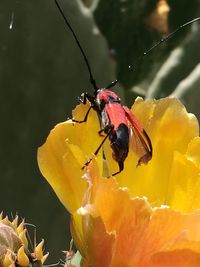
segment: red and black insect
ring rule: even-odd
[[[128,107],[122,105],[119,97],[112,91],[108,89],[117,82],[113,82],[111,85],[104,88],[96,88],[93,96],[86,93],[84,94],[81,102],[85,105],[87,98],[91,104],[91,105],[82,121],[72,120],[78,123],[86,122],[89,113],[92,108],[97,112],[101,120],[101,126],[102,128],[99,132],[100,136],[103,131],[106,134],[104,138],[97,149],[94,154],[97,155],[104,142],[109,138],[113,156],[114,160],[118,163],[119,167],[119,171],[115,172],[113,175],[120,173],[124,167],[124,162],[128,154],[129,150],[129,142],[132,131],[137,142],[137,147],[136,151],[139,157],[138,164],[147,163],[151,159],[152,155],[152,146],[151,141],[148,135],[144,129],[131,111]],[[89,159],[84,166],[86,166],[90,163],[91,159]]]
[[[112,82],[111,84],[104,88],[100,88],[97,86],[92,74],[92,72],[88,60],[81,46],[75,33],[63,12],[57,1],[58,0],[54,0],[67,25],[71,31],[82,54],[86,63],[90,76],[90,81],[93,86],[94,90],[94,95],[91,95],[85,92],[80,100],[81,103],[86,104],[87,99],[91,105],[82,121],[72,120],[77,123],[82,123],[87,121],[88,116],[91,109],[94,109],[98,114],[100,118],[101,122],[101,129],[99,132],[100,136],[104,131],[105,136],[97,149],[94,153],[96,156],[107,138],[110,140],[110,145],[113,153],[112,153],[114,160],[119,164],[119,170],[111,175],[115,175],[121,172],[124,168],[124,162],[128,154],[129,150],[129,143],[131,132],[133,131],[135,136],[137,136],[137,141],[140,142],[138,153],[139,160],[138,161],[138,165],[143,163],[147,163],[152,157],[152,146],[151,141],[148,135],[134,115],[127,107],[122,105],[120,99],[113,91],[109,90],[112,87],[118,82],[116,81]],[[91,159],[90,159],[84,164],[83,168],[90,163]]]
[[[66,24],[70,30],[83,56],[89,72],[90,77],[90,81],[94,89],[94,93],[95,94],[91,95],[85,92],[80,99],[80,103],[86,104],[87,99],[91,104],[84,118],[80,121],[73,119],[74,122],[78,123],[82,123],[87,121],[88,116],[91,109],[95,110],[99,116],[101,125],[101,129],[99,132],[100,136],[104,131],[105,135],[102,141],[94,153],[96,156],[107,138],[110,140],[110,144],[112,151],[113,158],[117,162],[119,166],[119,170],[111,175],[113,176],[121,172],[124,168],[124,162],[128,154],[129,150],[129,145],[131,134],[135,140],[137,147],[135,150],[138,156],[138,165],[142,164],[146,164],[152,158],[152,154],[153,150],[151,141],[148,135],[145,130],[137,119],[128,107],[122,105],[119,97],[110,88],[114,86],[117,82],[117,80],[113,82],[109,85],[104,88],[100,88],[96,85],[96,81],[93,77],[90,65],[81,45],[74,31],[63,12],[57,1],[55,0],[56,5],[58,8]],[[186,26],[192,23],[200,18],[197,18],[180,26],[180,27],[166,37],[162,39],[145,53],[144,53],[142,57],[146,56],[146,54],[159,45],[173,36],[177,31]],[[83,168],[89,164],[92,160],[91,158],[84,164]]]

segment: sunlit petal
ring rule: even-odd
[[[87,123],[74,123],[70,120],[56,125],[56,126],[50,133],[45,143],[38,151],[38,163],[41,172],[50,184],[65,207],[71,212],[75,211],[81,205],[83,196],[86,189],[86,182],[81,178],[84,172],[81,169],[89,157],[92,157],[94,152],[99,145],[98,134],[97,132],[99,128],[98,121],[95,113],[91,110]],[[74,113],[78,113],[80,118],[77,119],[82,119],[87,108],[83,105],[77,107]],[[98,138],[92,137],[96,134]]]
[[[138,119],[146,130],[150,137],[153,145],[153,156],[151,161],[149,161],[147,165],[136,167],[137,158],[131,150],[125,163],[125,171],[120,174],[117,178],[121,186],[125,186],[128,187],[132,196],[147,196],[149,201],[154,205],[158,206],[161,204],[168,204],[166,201],[166,196],[168,193],[168,185],[175,152],[186,153],[190,141],[199,134],[199,129],[198,122],[195,116],[192,114],[187,113],[186,109],[178,100],[169,98],[158,100],[150,100],[144,101],[138,97],[132,109],[132,110]]]
[[[93,155],[99,146],[104,137],[99,135],[100,126],[95,112],[91,110],[86,123],[74,123],[70,120],[59,124],[52,130],[45,144],[39,149],[38,156],[39,168],[71,215],[71,230],[75,244],[81,253],[84,267],[196,267],[200,266],[200,151],[199,125],[194,115],[187,113],[186,109],[178,100],[169,98],[158,100],[150,100],[144,101],[138,97],[132,109],[151,139],[153,147],[153,156],[147,165],[136,166],[139,158],[131,148],[125,162],[125,169],[115,177],[106,178],[118,170],[118,164],[113,160],[109,139],[103,146],[104,156],[101,149],[96,159]],[[79,105],[73,113],[75,120],[83,120],[88,109],[89,105]],[[92,157],[93,159],[84,171],[81,169],[86,161]]]

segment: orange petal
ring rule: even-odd
[[[83,223],[84,235],[86,236],[87,244],[85,256],[92,266],[116,267],[129,266],[146,267],[153,266],[151,263],[153,257],[159,253],[180,250],[190,250],[197,254],[200,254],[200,211],[188,214],[182,214],[165,207],[152,210],[147,201],[143,198],[130,198],[127,190],[119,187],[114,179],[109,179],[101,178],[98,174],[98,170],[94,167],[90,173],[93,184],[92,183],[90,194],[87,194],[88,198],[88,203],[93,203],[96,213],[93,212],[90,206],[85,205],[85,213]],[[102,266],[98,264],[104,256],[105,250],[109,252],[106,256],[107,261]],[[102,232],[102,225],[106,227]],[[112,235],[113,239],[108,239]],[[188,254],[188,260],[191,258]],[[110,250],[113,253],[110,255]]]
[[[192,267],[196,267],[200,266],[200,254],[193,251],[189,249],[181,249],[183,250],[178,250],[166,252],[161,252],[153,256],[152,259],[151,263],[149,267]]]
[[[85,224],[86,228],[85,231],[87,246],[88,254],[87,256],[90,260],[90,265],[95,267],[110,266],[110,264],[112,257],[114,246],[114,234],[110,234],[106,232],[105,226],[103,221],[102,221],[100,217],[94,218],[91,215],[88,219],[86,215],[83,221],[83,222],[87,220],[88,224],[87,225]]]

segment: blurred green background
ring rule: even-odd
[[[79,50],[56,8],[53,0],[0,0],[0,116],[1,120],[0,141],[0,167],[1,179],[0,210],[9,215],[18,213],[21,217],[25,217],[26,221],[37,226],[37,233],[38,239],[45,238],[46,250],[51,252],[50,262],[56,262],[62,255],[61,251],[68,248],[70,239],[68,219],[66,212],[47,183],[42,177],[38,170],[36,157],[37,149],[45,140],[50,130],[57,123],[69,117],[77,102],[77,98],[83,92],[92,92],[92,87],[89,83],[88,73]],[[199,98],[200,92],[200,21],[178,32],[174,38],[158,47],[141,60],[137,60],[141,55],[163,37],[162,33],[146,25],[145,21],[156,7],[158,0],[83,0],[60,0],[63,10],[73,26],[82,44],[90,62],[98,85],[102,87],[117,78],[120,84],[114,88],[120,95],[127,105],[131,105],[137,95],[149,98],[157,98],[171,95],[179,97],[187,107],[189,111],[195,113],[199,118],[200,112]],[[170,11],[168,24],[170,32],[185,22],[200,15],[200,0],[169,0]],[[128,65],[132,65],[130,71]]]

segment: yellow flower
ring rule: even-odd
[[[108,179],[102,176],[102,169],[105,173],[105,164],[102,159],[102,153],[98,154],[97,158],[92,161],[86,171],[80,170],[83,165],[96,149],[101,141],[101,137],[98,135],[99,125],[96,113],[92,110],[86,123],[74,124],[70,120],[59,124],[52,130],[45,144],[38,150],[38,159],[40,170],[52,187],[63,204],[71,214],[71,228],[74,240],[84,259],[83,266],[103,267],[200,267],[200,209],[200,160],[200,143],[198,122],[194,115],[188,114],[184,107],[178,100],[169,98],[158,100],[150,100],[144,101],[138,98],[133,106],[132,110],[150,136],[153,146],[153,158],[148,164],[136,167],[138,158],[131,149],[125,163],[124,171],[115,177]],[[106,164],[110,172],[116,171],[117,165],[111,156],[111,151],[108,141],[104,148],[106,156]],[[78,119],[83,118],[89,106],[79,105],[73,115]],[[134,140],[130,140],[130,147],[134,146]]]

